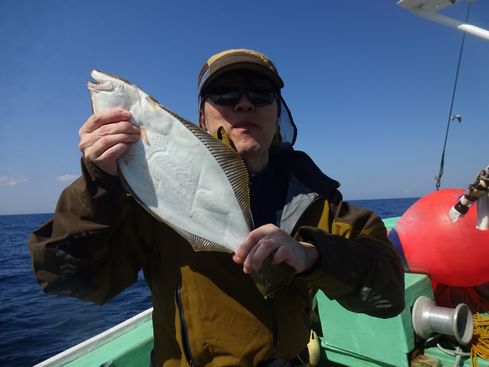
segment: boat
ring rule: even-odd
[[[471,363],[467,352],[446,348],[439,344],[427,347],[420,343],[420,338],[416,334],[413,322],[415,316],[413,312],[416,301],[422,297],[434,300],[431,279],[425,274],[405,273],[405,297],[406,307],[400,315],[387,320],[351,312],[343,308],[335,301],[330,301],[320,290],[316,296],[319,319],[316,323],[313,338],[317,338],[319,349],[319,366],[379,367],[392,366],[396,367],[423,366],[432,366],[445,367],[459,366],[470,367]],[[95,336],[36,365],[38,367],[133,366],[149,366],[150,353],[153,347],[152,307]],[[465,333],[470,332],[470,322],[455,310],[440,308],[444,318],[458,319],[460,330],[452,332]],[[388,230],[392,229],[400,217],[383,219]],[[479,367],[489,367],[489,360],[477,357]]]
[[[319,290],[316,296],[315,309],[318,317],[315,321],[311,338],[311,350],[317,350],[317,366],[384,367],[388,366],[401,367],[427,367],[470,366],[489,367],[489,359],[484,359],[478,356],[471,360],[467,347],[463,347],[472,336],[473,328],[472,313],[460,304],[453,308],[439,307],[435,305],[432,282],[426,274],[405,272],[405,308],[401,314],[393,318],[383,319],[351,312],[343,308],[336,302],[330,300]],[[35,367],[76,366],[150,366],[150,353],[153,347],[152,307],[129,319],[36,365]],[[401,0],[397,3],[414,14],[477,36],[489,41],[489,31],[439,14],[438,11],[457,2],[457,0]],[[394,228],[400,217],[382,219],[388,231]],[[484,313],[481,317],[489,318],[489,313]],[[489,334],[489,320],[487,328]]]

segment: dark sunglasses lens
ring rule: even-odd
[[[275,93],[274,92],[266,91],[250,91],[247,93],[248,99],[249,97],[250,102],[256,105],[267,105],[273,103],[275,97]]]
[[[274,91],[229,91],[229,92],[211,93],[209,94],[209,98],[215,103],[219,105],[227,106],[231,106],[237,104],[240,100],[242,95],[245,94],[252,104],[260,106],[272,104],[276,96]]]
[[[238,103],[241,97],[241,92],[237,91],[232,91],[234,92],[230,92],[218,93],[210,94],[210,99],[215,103],[219,105],[230,106]]]

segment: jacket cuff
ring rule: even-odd
[[[125,191],[122,185],[119,177],[109,175],[88,161],[82,159],[81,164],[82,176],[64,190],[57,205],[55,216],[73,217],[91,220],[101,224],[109,224],[121,217],[127,202]]]
[[[318,261],[312,268],[305,272],[296,275],[297,277],[309,282],[319,285],[328,296],[333,299],[341,296],[354,290],[357,282],[356,275],[360,269],[357,266],[355,259],[356,255],[363,257],[358,249],[359,253],[352,254],[352,249],[346,242],[350,241],[345,238],[327,233],[315,227],[304,226],[299,228],[296,237],[297,240],[310,243],[316,247],[319,253]]]
[[[114,176],[107,173],[102,170],[97,166],[91,162],[83,158],[81,160],[82,171],[88,180],[96,184],[101,187],[111,190],[122,190],[121,180],[119,176]]]
[[[296,240],[302,242],[307,242],[315,246],[318,251],[318,258],[314,264],[307,270],[300,273],[296,273],[295,277],[308,282],[314,282],[325,276],[323,275],[325,274],[321,271],[322,255],[320,248],[317,243],[307,230],[310,227],[300,227],[295,237]]]

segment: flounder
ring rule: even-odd
[[[122,78],[94,70],[91,74],[93,81],[87,84],[91,96],[93,111],[98,112],[113,108],[122,108],[130,111],[132,117],[130,122],[140,127],[141,140],[131,145],[118,161],[119,169],[125,186],[129,193],[154,217],[170,226],[187,240],[196,251],[214,251],[235,252],[253,227],[250,205],[248,171],[241,156],[230,147],[162,105],[142,90]],[[267,297],[290,282],[293,272],[289,266],[277,266],[266,262],[260,270],[252,274],[260,291]]]
[[[185,238],[196,251],[216,251],[234,252],[250,231],[252,224],[249,201],[248,173],[241,156],[232,149],[210,135],[194,124],[184,119],[160,104],[142,90],[121,78],[94,70],[91,74],[94,81],[88,83],[94,113],[113,108],[123,108],[130,111],[132,118],[131,122],[140,127],[142,139],[129,147],[125,154],[119,158],[118,164],[120,172],[131,193],[137,201],[155,217],[169,225]]]

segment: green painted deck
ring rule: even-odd
[[[382,319],[351,312],[340,306],[337,302],[329,300],[322,292],[318,292],[317,299],[323,334],[322,341],[323,350],[327,355],[329,360],[349,366],[388,366],[409,367],[408,355],[414,348],[415,336],[411,324],[411,308],[416,298],[422,295],[433,298],[431,283],[425,275],[415,274],[405,274],[405,296],[406,308],[399,316],[387,319]]]
[[[386,226],[387,230],[391,230],[394,226],[397,221],[398,221],[400,217],[393,217],[389,218],[383,219],[384,225]]]

